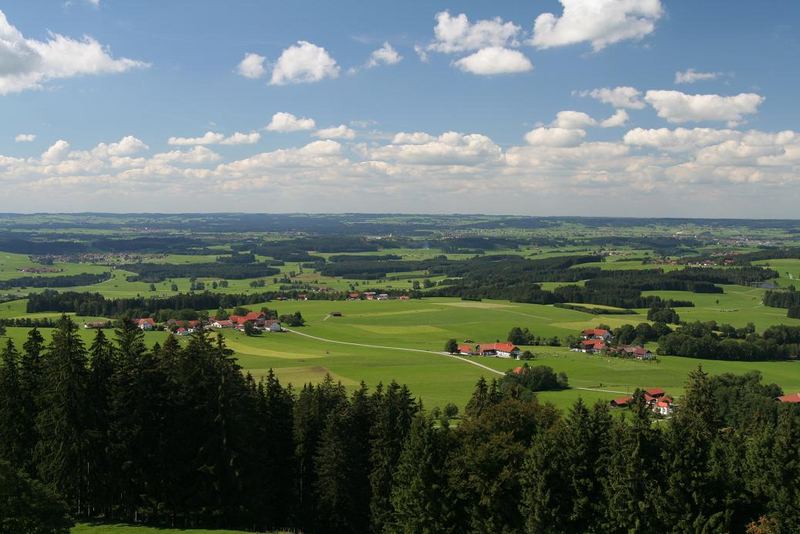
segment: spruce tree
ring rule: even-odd
[[[26,438],[27,426],[31,423],[25,419],[25,411],[22,386],[20,382],[20,357],[12,340],[8,339],[2,353],[2,363],[0,367],[0,459],[4,459],[18,469],[26,467],[28,462],[28,449],[26,449]]]
[[[85,513],[86,475],[85,467],[87,459],[88,445],[86,416],[87,412],[87,380],[86,351],[75,324],[69,317],[63,315],[54,328],[52,340],[43,357],[43,380],[40,399],[40,410],[37,416],[36,427],[39,438],[35,451],[35,456],[39,477],[66,498],[72,510],[78,514]]]
[[[438,430],[434,428],[433,420],[428,416],[420,414],[415,417],[404,445],[393,479],[393,486],[391,496],[392,514],[391,521],[385,526],[386,532],[407,534],[418,533],[458,533],[458,525],[455,498],[448,484],[447,461],[451,443],[451,432],[446,426]]]

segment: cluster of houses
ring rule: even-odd
[[[153,318],[141,318],[133,319],[134,323],[143,331],[150,331],[160,329],[164,329],[172,331],[179,335],[186,335],[194,333],[200,327],[206,328],[223,329],[229,328],[244,331],[246,323],[251,323],[256,330],[272,332],[282,332],[282,327],[277,319],[268,319],[264,312],[250,312],[245,315],[232,315],[226,319],[211,318],[207,321],[193,320],[179,320],[171,319],[160,325]],[[87,323],[86,328],[94,327]]]
[[[662,388],[651,388],[644,391],[644,399],[653,412],[661,416],[668,416],[672,414],[674,409],[674,400]],[[612,400],[610,403],[612,407],[629,407],[633,401],[633,396],[626,396]]]
[[[493,343],[481,343],[477,344],[467,343],[458,344],[458,353],[464,355],[469,355],[492,356],[510,358],[517,358],[521,352],[517,346],[509,342],[497,342]]]
[[[356,300],[388,300],[392,298],[389,294],[385,293],[380,293],[369,291],[361,293],[356,291],[353,291],[348,294],[347,300],[353,301]],[[399,300],[410,300],[410,297],[407,295],[402,295],[396,298]]]
[[[597,353],[605,353],[621,357],[632,358],[643,360],[651,360],[655,358],[655,354],[644,346],[623,345],[610,345],[613,337],[609,330],[598,328],[586,329],[582,331],[582,338],[578,350],[583,352],[592,354]]]

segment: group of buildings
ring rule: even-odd
[[[672,414],[674,409],[674,400],[662,388],[651,388],[644,391],[644,400],[655,414],[662,416],[668,416]],[[626,396],[612,400],[610,403],[612,407],[629,407],[635,398],[632,396]]]
[[[149,331],[163,329],[171,331],[178,335],[187,335],[195,332],[198,328],[233,329],[244,331],[248,322],[257,330],[271,332],[282,332],[281,323],[277,319],[269,318],[262,312],[250,312],[245,315],[231,315],[227,319],[211,318],[205,321],[197,320],[181,320],[171,319],[159,325],[153,318],[141,318],[133,319],[134,323],[143,331]],[[86,324],[86,328],[93,328],[91,324]]]
[[[462,355],[467,355],[492,356],[510,358],[517,358],[521,352],[517,346],[509,342],[496,342],[494,343],[480,343],[476,344],[468,343],[463,343],[458,345],[458,353]]]
[[[347,300],[353,301],[356,300],[389,300],[394,298],[387,293],[379,293],[372,291],[367,291],[362,293],[357,291],[353,291],[348,294]],[[410,300],[410,297],[407,295],[402,295],[395,297],[399,300]]]
[[[578,350],[583,352],[592,354],[597,353],[605,353],[621,357],[632,358],[643,360],[651,360],[655,358],[655,354],[645,347],[638,345],[612,345],[611,343],[613,336],[608,330],[599,328],[587,329],[582,331],[582,338]]]

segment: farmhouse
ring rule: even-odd
[[[665,416],[671,415],[674,409],[673,400],[662,388],[651,388],[644,391],[644,399],[652,411],[658,415]],[[633,396],[626,396],[614,399],[609,403],[613,407],[626,407],[630,406],[633,400]]]
[[[240,328],[244,328],[244,324],[249,321],[253,322],[255,326],[260,327],[264,326],[264,323],[266,319],[266,315],[262,312],[250,312],[245,315],[231,315],[229,319],[234,327]]]
[[[517,358],[521,352],[519,348],[510,342],[504,342],[500,343],[482,343],[473,345],[465,343],[458,345],[458,350],[461,355],[471,355],[492,356]]]
[[[783,403],[800,403],[800,392],[789,394],[778,397],[777,396],[777,400]]]
[[[634,358],[642,360],[651,360],[655,358],[655,355],[649,350],[641,346],[619,346],[611,348],[611,352],[620,356],[625,357]]]
[[[153,330],[156,325],[154,319],[150,318],[140,318],[138,319],[133,319],[134,323],[142,330],[146,331]]]
[[[607,341],[611,339],[612,337],[611,333],[605,329],[594,328],[596,329],[586,329],[582,331],[582,336],[584,340],[600,340]]]
[[[360,298],[360,293],[358,292],[350,292],[348,295],[348,300],[359,300]]]
[[[607,345],[603,339],[585,339],[581,341],[580,351],[587,353],[593,353],[600,352],[607,349]]]
[[[213,319],[210,325],[213,328],[219,329],[224,328],[231,328],[234,326],[232,322],[233,321],[227,320],[217,319]]]

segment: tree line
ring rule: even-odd
[[[711,359],[752,361],[796,359],[800,357],[800,327],[783,325],[775,325],[768,328],[761,334],[756,333],[752,325],[742,329],[737,329],[729,325],[717,325],[716,321],[698,322],[682,324],[675,331],[662,336],[658,340],[658,353],[671,355]]]
[[[432,417],[406,387],[393,383],[370,390],[363,384],[351,392],[330,379],[295,390],[281,384],[271,371],[258,381],[242,373],[223,340],[198,331],[183,347],[171,336],[160,346],[145,348],[141,332],[129,323],[120,323],[111,341],[101,330],[86,348],[71,321],[63,317],[48,346],[34,329],[20,349],[10,342],[3,349],[0,388],[0,490],[13,485],[27,498],[0,502],[5,521],[33,521],[47,532],[66,533],[72,519],[136,522],[187,527],[299,530],[312,533],[419,532],[616,532],[645,531],[688,532],[796,532],[800,527],[800,425],[800,410],[773,401],[781,388],[762,384],[758,375],[711,377],[699,370],[692,373],[676,415],[658,426],[641,391],[636,393],[630,410],[612,412],[605,402],[590,407],[579,401],[565,414],[525,393],[517,384],[479,381],[458,425]]]
[[[0,289],[9,289],[17,287],[34,287],[38,288],[67,287],[71,287],[98,284],[111,278],[111,273],[106,272],[97,274],[91,273],[84,273],[72,275],[40,276],[26,276],[0,281]]]

